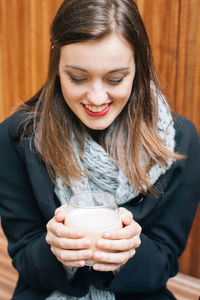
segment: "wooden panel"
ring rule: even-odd
[[[177,63],[176,85],[175,98],[175,102],[177,110],[179,113],[187,117],[195,123],[200,134],[200,68],[200,0],[186,0],[180,1],[179,32],[178,38],[179,38],[178,44]]]
[[[60,0],[28,0],[0,0],[0,40],[1,44],[0,49],[1,84],[0,101],[0,122],[11,113],[12,107],[17,105],[21,100],[24,101],[35,93],[43,83],[45,79],[48,64],[49,32],[49,26],[58,7],[62,1]]]
[[[199,300],[200,290],[200,279],[195,278],[190,276],[179,273],[178,273],[176,277],[169,279],[167,284],[168,288],[175,296],[177,300]]]
[[[162,83],[168,91],[168,97],[175,107],[177,112],[183,115],[192,121],[196,126],[200,135],[200,55],[200,0],[137,0],[138,7],[143,18],[151,43],[156,68]]]
[[[7,300],[11,299],[12,294],[17,281],[18,275],[16,271],[13,267],[11,263],[11,260],[8,255],[7,250],[7,242],[0,225],[0,300]]]
[[[199,207],[192,228],[187,244],[187,246],[185,250],[180,259],[180,272],[194,276],[200,278],[200,205]]]
[[[179,8],[179,2],[176,0],[137,0],[138,7],[140,11],[151,43],[154,60],[159,77],[162,84],[166,90],[168,97],[172,103],[174,99],[175,95],[176,73],[177,63],[176,59],[177,55],[178,43],[178,30]]]
[[[200,0],[137,0],[138,7],[143,18],[150,40],[152,48],[155,64],[160,78],[165,87],[168,91],[168,96],[170,100],[174,105],[177,112],[183,115],[192,121],[196,126],[200,135],[200,43]],[[198,277],[200,277],[200,222],[200,209],[199,207],[188,241],[187,247],[180,260],[180,272]]]
[[[136,0],[138,6],[143,18],[150,38],[156,66],[161,81],[167,89],[169,98],[174,104],[177,111],[193,121],[200,134],[200,30],[200,0]],[[62,0],[0,0],[0,121],[10,114],[14,106],[32,96],[40,87],[44,81],[47,72],[49,44],[49,26],[54,15]],[[200,250],[200,209],[199,209],[189,238],[187,247],[180,261],[180,270],[187,274],[200,277],[200,260],[199,256]]]

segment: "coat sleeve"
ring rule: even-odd
[[[0,212],[2,227],[8,240],[8,251],[12,259],[13,264],[19,274],[20,280],[20,285],[27,289],[50,292],[54,290],[58,290],[64,293],[76,296],[81,296],[86,294],[88,290],[87,270],[79,269],[72,280],[68,280],[62,264],[56,258],[51,251],[49,245],[45,242],[46,230],[46,223],[49,221],[45,217],[36,199],[35,193],[33,191],[31,182],[23,156],[23,147],[18,140],[14,140],[9,133],[9,127],[10,119],[9,119],[0,124],[0,160],[1,164],[0,171]],[[37,193],[46,193],[45,187],[39,187]],[[52,210],[52,217],[55,210]],[[48,194],[45,195],[48,199]]]
[[[121,269],[118,275],[114,277],[107,274],[104,279],[99,271],[93,274],[93,283],[97,288],[110,290],[116,293],[131,293],[152,292],[164,286],[169,278],[176,275],[178,268],[178,258],[184,250],[193,221],[200,197],[200,145],[198,136],[195,128],[190,122],[184,119],[178,120],[176,126],[176,151],[186,155],[185,159],[175,162],[171,168],[157,181],[156,188],[160,190],[158,199],[149,194],[144,198],[143,203],[137,207],[133,207],[129,202],[125,207],[132,211],[133,215],[143,228],[141,236],[141,246],[137,248],[135,256],[128,261]],[[153,204],[151,203],[157,203],[151,211],[149,208],[149,215],[141,216],[145,210]],[[143,205],[143,211],[140,206]]]

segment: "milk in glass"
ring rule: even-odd
[[[119,216],[118,209],[114,210],[107,208],[89,207],[91,208],[78,208],[69,212],[66,218],[65,225],[75,228],[80,229],[85,232],[85,236],[91,239],[92,244],[90,249],[91,249],[93,253],[97,250],[96,245],[97,240],[101,238],[104,232],[110,230],[122,228],[122,224]],[[86,265],[93,265],[93,260],[86,260]],[[112,252],[114,251],[105,250],[108,252]]]

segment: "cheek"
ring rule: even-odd
[[[124,99],[125,97],[127,102],[128,101],[131,95],[133,83],[133,80],[129,80],[131,81],[127,82],[126,86],[124,88],[125,93],[124,94]]]
[[[73,101],[80,98],[81,96],[81,95],[80,91],[76,88],[74,88],[70,82],[65,80],[65,81],[61,79],[60,81],[61,85],[61,90],[64,97],[67,103],[68,102],[69,102],[73,100]]]
[[[65,80],[64,79],[60,74],[60,80],[61,90],[64,97],[66,99],[68,87],[67,81]]]
[[[118,99],[118,101],[123,107],[124,103],[126,103],[130,97],[132,89],[132,84],[131,86],[129,85],[124,85],[124,86],[119,88],[119,89],[115,91],[116,99]]]

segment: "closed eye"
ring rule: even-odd
[[[86,81],[87,79],[86,77],[76,76],[75,76],[70,73],[68,73],[68,74],[70,78],[71,82],[77,83],[81,83]],[[113,85],[117,85],[121,83],[126,75],[122,76],[124,77],[109,78],[111,79],[107,78],[106,80],[109,84]]]
[[[107,82],[113,85],[116,85],[122,82],[125,76],[122,77],[118,79],[117,78],[115,79],[107,79]]]
[[[78,83],[80,83],[86,80],[85,78],[78,78],[70,76],[70,80],[73,82]]]
[[[75,75],[70,72],[67,72],[67,73],[69,77],[71,82],[78,83],[80,83],[86,80],[86,78],[80,75]]]

